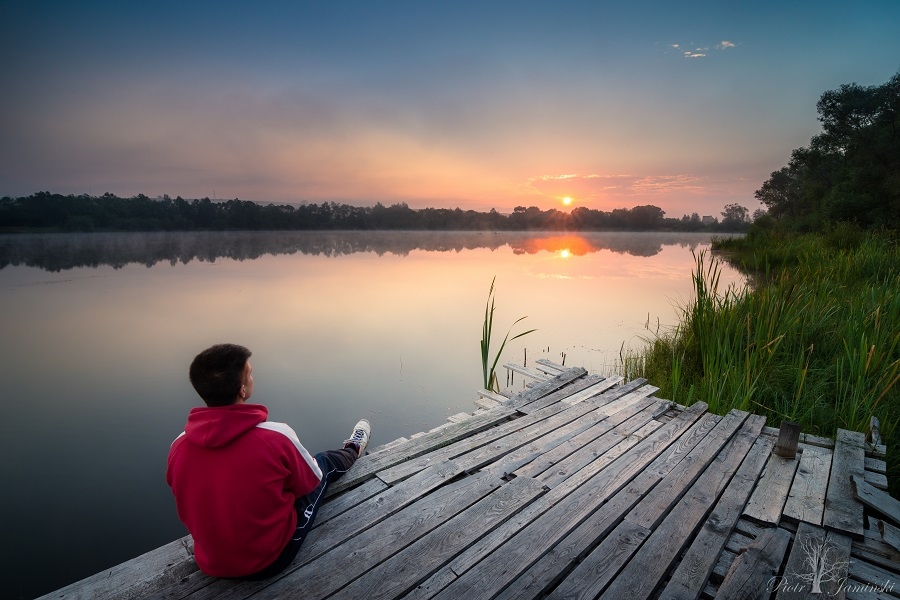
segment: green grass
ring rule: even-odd
[[[840,428],[866,432],[872,415],[881,421],[881,433],[888,447],[888,470],[892,494],[900,492],[897,437],[900,414],[900,257],[900,246],[890,233],[863,233],[851,227],[819,234],[780,236],[772,232],[757,232],[744,238],[716,241],[713,250],[752,275],[752,285],[745,289],[719,289],[721,260],[702,253],[696,256],[693,300],[683,308],[679,326],[669,334],[649,339],[645,348],[622,358],[626,377],[645,377],[661,388],[659,395],[683,404],[704,400],[719,415],[736,408],[767,416],[767,424],[778,427],[783,419],[801,423],[804,432],[831,437]]]

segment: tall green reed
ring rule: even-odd
[[[528,316],[520,317],[511,325],[499,347],[492,363],[490,361],[490,350],[495,304],[494,290],[496,277],[493,277],[486,304],[481,343],[481,359],[483,371],[483,384],[485,389],[500,392],[499,383],[496,374],[496,368],[503,350],[508,341],[514,340],[536,331],[536,329],[527,330],[510,338],[513,327]]]
[[[694,299],[682,309],[681,322],[669,335],[649,341],[645,349],[622,359],[626,377],[643,376],[683,404],[703,399],[719,414],[736,407],[765,415],[775,427],[783,420],[799,421],[806,432],[832,436],[838,427],[864,432],[872,415],[880,418],[884,440],[891,448],[900,416],[900,250],[891,236],[864,233],[845,243],[835,235],[755,236],[713,245],[717,251],[726,250],[729,262],[756,271],[752,288],[719,290],[719,259],[697,254],[694,272]],[[887,458],[893,487],[900,492],[900,462],[896,454]]]

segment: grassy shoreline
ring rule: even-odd
[[[882,435],[888,447],[888,475],[891,494],[900,496],[900,463],[897,450],[900,419],[900,266],[900,244],[895,234],[862,232],[851,227],[841,227],[825,233],[782,235],[772,231],[755,231],[743,238],[716,241],[713,245],[714,256],[697,254],[694,276],[694,297],[684,309],[676,329],[647,341],[647,347],[624,358],[625,375],[645,377],[661,388],[660,395],[686,405],[703,399],[715,413],[723,414],[734,407],[766,416],[768,424],[778,428],[782,420],[799,421],[804,432],[831,437],[840,428],[866,432],[872,414],[880,419]],[[752,283],[746,289],[719,289],[719,266],[724,259],[750,275]]]

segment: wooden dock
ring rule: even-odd
[[[707,412],[703,402],[687,408],[653,396],[658,389],[640,379],[623,383],[541,360],[535,369],[518,369],[534,383],[513,398],[482,392],[475,413],[456,415],[439,428],[372,450],[335,486],[304,546],[287,572],[263,582],[238,582],[207,577],[196,569],[189,536],[50,594],[44,598],[262,599],[267,598],[418,599],[639,598],[900,598],[900,504],[886,493],[885,447],[857,432],[839,431],[836,441],[803,434],[796,459],[785,459],[771,452],[779,431],[766,426],[762,417],[735,410],[721,417]]]

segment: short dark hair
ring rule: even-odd
[[[243,381],[243,375],[247,362],[251,355],[251,351],[242,346],[234,344],[217,344],[203,351],[195,357],[190,366],[189,377],[194,388],[208,406],[226,406],[234,404]]]

